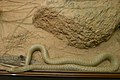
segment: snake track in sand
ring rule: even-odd
[[[48,54],[47,50],[44,46],[40,44],[35,44],[37,45],[33,45],[28,51],[28,52],[25,65],[22,67],[18,67],[8,68],[5,70],[12,73],[16,73],[32,70],[48,70],[63,71],[61,70],[70,71],[76,71],[91,72],[113,72],[118,70],[119,66],[119,61],[117,57],[113,54],[107,53],[100,54],[95,58],[92,60],[84,61],[82,57],[79,58],[79,59],[75,57],[73,58],[66,58],[68,57],[62,58],[50,58],[49,54]],[[32,55],[35,51],[40,51],[42,55],[43,59],[48,65],[30,65],[30,63]],[[110,64],[111,62],[110,66],[102,67],[97,67],[97,65],[98,65],[104,61],[106,60],[109,60]]]

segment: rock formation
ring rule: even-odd
[[[41,28],[46,31],[51,33],[60,39],[66,41],[66,43],[70,46],[78,48],[86,48],[95,47],[101,43],[107,41],[111,36],[115,30],[117,28],[120,21],[120,0],[52,0],[54,1],[50,3],[50,1],[48,4],[48,0],[46,2],[47,5],[41,8],[34,14],[33,21],[34,26],[38,28]]]

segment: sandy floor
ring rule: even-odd
[[[12,2],[8,0],[4,0],[6,1],[0,1],[0,9],[4,10],[0,16],[0,51],[0,55],[8,54],[15,55],[22,55],[26,56],[27,52],[28,49],[34,44],[40,43],[41,44],[45,45],[48,50],[50,57],[68,57],[81,56],[85,57],[87,59],[91,59],[97,55],[103,53],[103,52],[112,53],[115,55],[119,55],[117,56],[120,57],[120,29],[116,31],[110,39],[110,40],[101,44],[95,48],[85,49],[79,49],[72,47],[68,46],[62,41],[58,39],[51,34],[39,28],[35,28],[33,24],[32,26],[32,17],[34,13],[37,9],[36,6],[40,6],[41,4],[40,0],[36,0],[32,2],[29,2],[33,0],[15,0]],[[40,54],[34,54],[34,59],[35,59],[39,60],[40,64],[44,64]],[[30,3],[26,3],[22,1],[25,1]],[[14,2],[14,1],[18,1],[19,2]],[[100,65],[103,66],[103,64]],[[37,51],[36,53],[38,53]]]

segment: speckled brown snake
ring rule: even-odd
[[[82,57],[79,58],[79,59],[75,57],[71,58],[66,58],[68,57],[62,58],[50,58],[49,54],[48,54],[47,50],[44,46],[40,44],[35,44],[37,45],[33,45],[28,51],[28,52],[25,65],[22,67],[18,67],[6,68],[6,71],[13,73],[17,73],[31,70],[48,70],[63,71],[61,70],[70,71],[76,71],[91,72],[113,72],[118,70],[119,66],[119,61],[117,57],[113,54],[107,53],[100,54],[97,56],[92,60],[84,61]],[[30,65],[30,63],[32,55],[35,51],[40,51],[42,55],[43,59],[47,65],[37,64],[39,65],[33,64]],[[106,60],[108,60],[110,63],[110,65],[105,67],[96,66],[98,65],[102,62]]]

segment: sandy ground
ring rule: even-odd
[[[120,57],[120,29],[117,30],[110,39],[109,41],[105,42],[94,48],[86,49],[79,49],[72,47],[68,46],[62,41],[58,39],[53,35],[39,28],[35,28],[33,24],[32,23],[32,17],[37,8],[36,6],[40,6],[42,2],[39,1],[41,0],[34,0],[31,2],[32,0],[16,0],[12,1],[8,0],[2,1],[0,1],[0,9],[4,10],[0,16],[0,55],[8,54],[17,55],[22,55],[26,56],[28,50],[32,45],[40,43],[41,44],[45,45],[48,50],[49,53],[51,58],[58,57],[68,57],[81,56],[85,57],[87,59],[91,59],[97,55],[98,54],[100,54],[104,52],[111,53]],[[40,64],[45,64],[42,59],[41,55],[39,54],[34,54],[33,58],[39,60]],[[106,66],[108,64],[104,65],[104,63],[100,65],[102,66]],[[40,52],[36,52],[34,53],[38,53]]]

